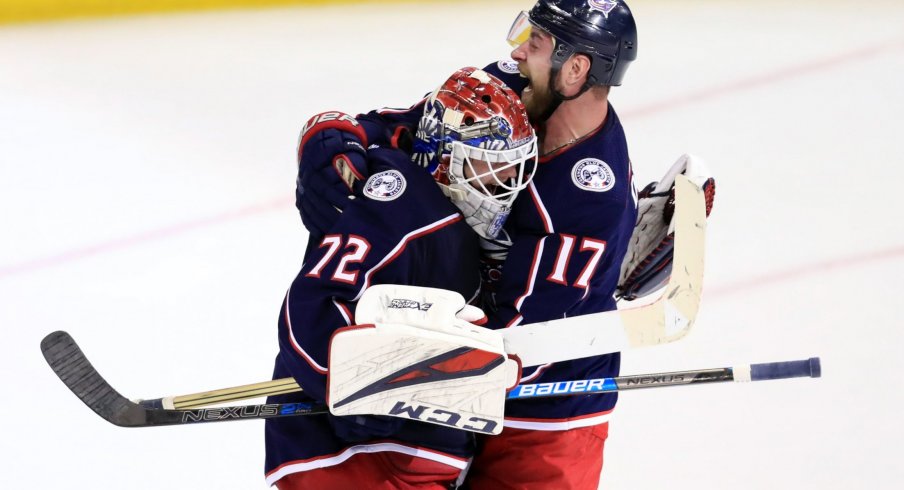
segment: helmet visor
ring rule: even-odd
[[[527,11],[521,11],[510,28],[507,38],[508,43],[513,47],[516,48],[528,40],[530,36],[533,27],[529,15]]]

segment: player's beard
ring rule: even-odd
[[[530,121],[537,123],[542,121],[549,116],[548,110],[554,105],[555,97],[549,83],[549,79],[544,83],[538,83],[528,75],[527,77],[530,82],[522,93],[522,102],[523,102]]]

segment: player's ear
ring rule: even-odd
[[[589,74],[592,62],[590,58],[584,54],[575,54],[568,59],[564,65],[562,70],[565,76],[564,82],[569,86],[572,85],[579,87],[583,86],[586,81]]]

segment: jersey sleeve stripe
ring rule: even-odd
[[[533,181],[529,185],[529,193],[541,219],[546,233],[551,234],[555,233],[553,224],[550,216],[546,208],[541,199]]]
[[[319,364],[302,348],[295,335],[289,310],[289,302],[291,286],[286,296],[284,313],[290,342],[295,351],[308,363],[311,368],[321,374],[327,374],[328,370]]]
[[[364,292],[370,284],[371,277],[377,272],[396,259],[405,249],[410,242],[424,236],[438,231],[461,220],[463,215],[456,213],[421,228],[415,230],[405,235],[402,239],[379,263],[365,273],[363,283],[359,291],[353,301],[358,301]]]
[[[546,237],[544,237],[538,241],[535,251],[531,267],[531,271],[526,285],[525,292],[516,300],[515,305],[516,310],[520,312],[522,308],[524,301],[532,294],[544,248]]]
[[[333,302],[334,306],[338,309],[340,314],[346,322],[346,326],[351,326],[354,322],[352,313],[348,306],[344,304],[339,302],[334,299]]]
[[[549,362],[549,364],[545,364],[538,367],[536,369],[533,373],[520,379],[519,384],[527,383],[532,381],[536,379],[546,370],[554,364]]]
[[[506,324],[504,328],[508,328],[513,327],[519,325],[523,320],[523,316],[519,314],[518,314],[507,324]]]

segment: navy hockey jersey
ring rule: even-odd
[[[328,341],[337,328],[353,324],[355,304],[367,286],[380,283],[415,285],[456,291],[470,300],[479,292],[479,249],[477,236],[427,172],[411,164],[408,155],[398,150],[375,147],[368,149],[368,162],[371,173],[362,195],[349,204],[338,221],[316,244],[308,247],[303,266],[287,292],[279,317],[279,349],[273,379],[293,376],[304,392],[271,397],[270,402],[279,403],[321,401],[325,399]],[[286,474],[330,465],[359,451],[392,450],[435,460],[463,469],[471,453],[474,439],[472,433],[406,420],[391,442],[377,440],[351,444],[335,436],[325,415],[270,419],[266,421],[267,479],[271,484]]]

